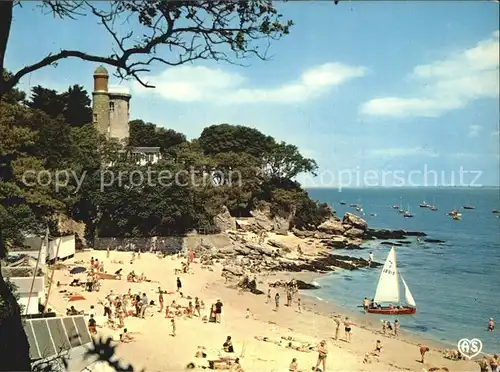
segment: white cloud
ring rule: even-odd
[[[421,147],[417,147],[411,148],[399,147],[401,148],[384,148],[369,150],[365,153],[369,156],[376,157],[388,157],[386,158],[404,157],[420,156],[429,157],[439,157],[439,153],[432,150]]]
[[[489,97],[497,97],[500,91],[499,76],[499,32],[495,31],[489,39],[479,42],[475,47],[457,52],[442,60],[424,65],[416,66],[410,76],[411,81],[423,87],[420,91],[414,93],[414,97],[388,97],[376,98],[364,103],[360,108],[361,113],[374,116],[405,117],[436,117],[448,111],[463,107],[473,100]]]
[[[467,136],[472,138],[477,137],[478,137],[480,132],[481,132],[482,128],[482,126],[478,125],[471,125],[470,124],[469,129]]]
[[[167,69],[161,75],[143,78],[157,87],[153,90],[144,88],[136,82],[133,83],[133,88],[136,93],[153,92],[168,100],[183,102],[193,102],[206,101],[224,104],[234,103],[268,102],[285,103],[302,102],[319,96],[332,88],[355,78],[364,76],[367,72],[366,68],[345,65],[340,63],[327,63],[305,71],[298,79],[275,87],[251,88],[250,83],[246,78],[238,73],[226,72],[220,69],[216,69],[200,66],[184,66]]]

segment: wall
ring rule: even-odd
[[[49,260],[54,260],[56,257],[56,252],[57,254],[57,259],[65,259],[71,257],[75,254],[75,246],[76,244],[74,235],[70,235],[66,236],[60,237],[50,241],[49,246]],[[59,250],[57,253],[58,248]]]
[[[169,236],[171,237],[160,237],[138,238],[111,238],[103,237],[95,239],[94,245],[94,249],[103,250],[109,248],[110,250],[127,251],[131,251],[141,249],[143,252],[156,250],[170,252],[177,252],[183,250],[183,237]]]
[[[125,139],[129,137],[129,101],[131,96],[126,94],[110,93],[109,97],[110,109],[109,113],[110,117],[110,130],[109,137],[121,140]]]
[[[45,277],[36,277],[33,286],[33,290],[31,298],[29,301],[29,306],[27,314],[35,314],[39,313],[38,308],[40,302],[44,300],[45,281]],[[20,298],[18,301],[19,305],[23,305],[25,314],[28,304],[29,295],[32,283],[32,277],[11,277],[10,280],[12,282],[18,287],[18,291]]]
[[[110,126],[109,105],[109,97],[108,92],[93,92],[92,106],[93,116],[93,120],[94,124],[99,132],[109,138],[109,133],[108,131]]]

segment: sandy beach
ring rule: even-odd
[[[112,289],[114,294],[126,294],[130,289],[133,294],[146,293],[149,299],[158,303],[158,288],[171,293],[164,295],[165,304],[169,305],[173,300],[186,307],[189,301],[186,297],[198,297],[206,303],[201,315],[208,315],[211,304],[220,299],[223,304],[221,323],[205,323],[198,317],[176,317],[176,337],[171,336],[172,328],[170,320],[154,306],[148,309],[145,318],[126,317],[124,323],[134,339],[128,343],[118,343],[117,356],[138,370],[143,368],[149,371],[184,371],[188,363],[208,367],[208,359],[216,359],[225,354],[221,348],[227,336],[232,336],[235,351],[234,356],[239,358],[244,371],[258,372],[286,371],[293,358],[297,359],[299,370],[310,371],[316,364],[318,357],[317,351],[303,352],[285,347],[287,341],[283,339],[281,345],[258,340],[254,337],[268,337],[272,339],[290,338],[315,345],[326,339],[328,352],[326,371],[421,371],[436,367],[446,367],[451,371],[470,371],[479,369],[474,361],[452,361],[444,358],[437,345],[404,333],[396,337],[383,335],[371,325],[358,322],[359,316],[354,319],[351,343],[346,343],[343,324],[339,333],[339,340],[334,340],[335,331],[334,312],[340,313],[343,320],[348,313],[310,297],[301,295],[302,309],[300,314],[295,300],[292,307],[285,307],[286,296],[282,289],[271,288],[273,297],[271,303],[266,303],[266,295],[257,295],[239,291],[234,282],[226,281],[221,275],[222,267],[218,264],[208,267],[200,265],[195,259],[188,274],[175,274],[185,260],[169,256],[160,259],[154,253],[144,253],[131,264],[132,252],[110,252],[110,257],[106,259],[106,251],[82,251],[63,264],[70,268],[80,263],[88,268],[91,256],[104,262],[104,272],[112,273],[122,267],[124,276],[121,280],[102,280],[102,285],[99,292],[86,292],[84,288],[66,286],[76,277],[85,282],[86,274],[71,275],[68,269],[55,270],[54,283],[61,282],[60,286],[53,285],[48,306],[62,316],[72,304],[78,310],[88,313],[91,305],[95,305],[98,335],[119,340],[120,329],[113,330],[106,326],[102,302]],[[267,293],[268,283],[281,279],[313,279],[314,273],[276,273],[257,277],[258,288]],[[140,283],[128,282],[125,275],[134,269],[137,274],[144,273],[148,280]],[[365,355],[374,351],[376,340],[381,340],[383,347],[379,357],[369,356],[370,362],[364,362]],[[428,345],[430,349],[422,365],[418,343]],[[84,300],[69,302],[65,295],[69,292],[78,293],[84,296]],[[176,279],[181,277],[184,299],[176,291]],[[280,291],[281,299],[279,310],[275,312],[274,295]],[[205,347],[206,358],[195,358],[199,346]]]

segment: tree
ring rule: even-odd
[[[159,127],[152,123],[146,123],[141,120],[131,120],[129,124],[130,131],[129,146],[136,147],[160,147],[160,151],[165,155],[173,156],[175,152],[174,148],[186,142],[186,138],[184,134],[175,131],[170,129]]]
[[[38,85],[31,89],[31,93],[30,100],[25,103],[29,106],[28,107],[42,111],[52,118],[54,118],[62,114],[65,106],[64,100],[62,96],[55,90],[43,88],[42,86]]]
[[[288,144],[282,142],[274,145],[266,157],[266,172],[271,178],[288,179],[292,179],[301,173],[314,173],[318,168],[315,160],[303,157],[295,145]]]
[[[82,126],[86,124],[92,123],[92,116],[91,101],[87,91],[81,85],[72,85],[62,96],[64,103],[63,115],[67,124],[78,127]]]
[[[114,66],[119,77],[135,77],[144,87],[153,87],[152,83],[141,80],[140,74],[150,71],[149,66],[154,63],[176,66],[197,60],[211,60],[233,62],[242,58],[255,57],[265,60],[269,42],[288,34],[293,22],[284,20],[269,0],[253,0],[241,2],[230,2],[222,0],[182,1],[127,1],[115,0],[107,2],[56,0],[46,0],[41,5],[42,11],[51,10],[53,14],[60,18],[66,19],[92,16],[103,27],[103,32],[114,41],[113,52],[108,55],[99,55],[76,49],[55,51],[47,56],[41,56],[38,61],[15,72],[10,76],[0,77],[0,97],[14,87],[23,76],[68,58],[74,58]],[[12,0],[0,1],[0,70],[6,69],[5,60],[14,13],[23,11],[19,1]],[[133,29],[122,26],[124,21],[133,20],[136,25]]]

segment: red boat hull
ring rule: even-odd
[[[367,309],[367,312],[370,313],[388,315],[411,315],[416,313],[416,308],[411,307],[393,308],[385,307],[381,307],[383,308],[371,308]]]

